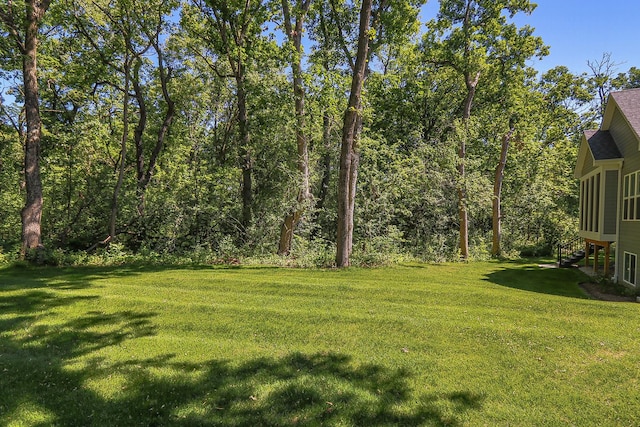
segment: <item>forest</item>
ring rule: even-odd
[[[573,169],[583,129],[597,127],[609,91],[640,86],[640,68],[621,71],[609,54],[587,59],[591,73],[575,74],[564,65],[541,73],[532,65],[550,51],[533,27],[516,25],[514,18],[535,13],[535,4],[527,0],[440,0],[437,17],[420,19],[421,0],[8,0],[0,6],[0,260],[23,258],[53,265],[98,256],[190,257],[211,262],[234,262],[246,256],[288,260],[292,265],[338,266],[373,265],[404,257],[433,261],[549,254],[555,244],[577,232],[578,191]]]

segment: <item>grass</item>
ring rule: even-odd
[[[553,270],[522,262],[481,262],[468,264],[408,265],[380,269],[300,270],[263,267],[166,269],[155,267],[44,269],[15,268],[0,270],[0,425],[17,426],[73,425],[216,426],[345,425],[363,426],[402,425],[634,426],[640,424],[640,304],[589,301],[576,284],[585,278],[576,270]]]

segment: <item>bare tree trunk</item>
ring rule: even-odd
[[[148,166],[143,181],[143,187],[145,190],[150,181],[159,157],[172,124],[176,113],[175,103],[170,94],[168,88],[169,82],[172,77],[172,68],[165,69],[164,64],[164,56],[156,39],[153,43],[158,57],[158,69],[163,97],[167,107],[162,124],[158,132],[155,145],[150,156]]]
[[[23,73],[25,97],[24,105],[27,129],[27,136],[25,144],[25,167],[26,203],[21,213],[22,221],[22,240],[23,250],[31,249],[40,247],[42,243],[41,234],[41,219],[43,199],[39,160],[40,153],[41,123],[39,108],[39,101],[37,75],[37,47],[38,21],[34,5],[26,7],[28,15],[25,42],[25,52],[23,58]]]
[[[128,112],[129,102],[130,70],[130,62],[128,51],[125,56],[124,71],[125,85],[124,83],[123,114],[123,129],[121,139],[121,145],[118,170],[118,178],[113,192],[111,208],[111,214],[109,222],[109,236],[104,243],[108,243],[116,238],[116,227],[119,198],[120,192],[123,184],[125,171],[128,135],[129,131],[129,116]]]
[[[133,69],[133,77],[131,81],[138,106],[138,122],[135,128],[134,135],[134,143],[136,150],[136,177],[138,185],[136,190],[138,199],[138,205],[137,210],[140,217],[144,216],[144,208],[145,204],[144,200],[145,192],[144,186],[142,182],[144,175],[144,133],[147,123],[147,110],[146,103],[140,82],[140,77],[139,73],[142,65],[141,57],[137,57]]]
[[[20,29],[13,13],[11,2],[6,6],[0,8],[0,18],[9,28],[10,34],[22,54],[23,66],[24,106],[27,132],[25,141],[24,174],[26,193],[25,205],[21,211],[22,231],[22,242],[21,253],[23,257],[28,249],[42,248],[41,223],[43,200],[39,161],[41,137],[41,121],[39,105],[39,90],[37,78],[37,53],[39,25],[49,5],[49,0],[29,0],[25,2],[26,12],[24,23],[24,38],[20,38]]]
[[[151,153],[146,170],[144,166],[144,154],[143,133],[146,126],[146,106],[144,97],[139,82],[138,63],[134,69],[134,79],[133,84],[140,111],[139,116],[139,122],[135,134],[137,166],[138,198],[138,214],[142,217],[145,211],[145,195],[156,165],[175,115],[175,103],[171,97],[168,89],[168,85],[171,78],[171,69],[166,69],[164,65],[164,56],[157,39],[150,41],[156,52],[158,60],[158,72],[160,80],[162,95],[167,107],[162,124],[158,131],[155,144]]]
[[[242,206],[242,216],[241,220],[243,239],[246,238],[246,233],[252,222],[252,205],[253,201],[252,188],[252,175],[253,163],[250,150],[250,135],[248,117],[246,91],[244,78],[244,66],[238,63],[238,71],[236,75],[238,108],[238,116],[240,143],[238,155],[242,171],[242,186],[241,190]]]
[[[332,124],[332,118],[327,108],[323,113],[323,132],[322,141],[323,139],[324,152],[322,160],[322,178],[315,206],[315,216],[314,221],[317,222],[319,215],[325,204],[328,193],[331,178],[332,144],[331,140]],[[323,39],[322,45],[324,49],[328,51],[327,42],[329,38],[327,26],[324,18],[324,14],[320,12],[319,21],[319,25]],[[328,74],[331,70],[328,60],[325,57],[322,62],[324,69]],[[317,227],[312,234],[317,237],[318,230]]]
[[[142,180],[144,175],[144,132],[146,128],[147,120],[147,110],[146,103],[140,82],[140,69],[142,66],[142,59],[138,56],[135,60],[135,64],[133,67],[133,77],[131,81],[138,106],[138,121],[134,133],[134,142],[136,149],[136,177],[139,184]]]
[[[465,164],[466,160],[466,138],[462,138],[459,143],[458,156],[458,171],[460,181],[458,185],[458,194],[459,224],[459,245],[460,255],[462,259],[467,260],[469,255],[468,220],[467,199],[466,176]],[[463,107],[463,123],[465,127],[465,133],[468,133],[468,123],[471,116],[471,110],[477,86],[480,76],[480,71],[473,76],[468,73],[464,76],[467,89],[467,95]]]
[[[310,4],[310,0],[298,1],[296,9],[297,13],[295,27],[292,24],[289,6],[289,0],[282,0],[283,12],[286,31],[289,38],[294,44],[295,56],[292,61],[293,85],[295,100],[297,160],[298,171],[301,181],[295,206],[291,208],[282,225],[278,251],[278,255],[286,255],[290,253],[295,228],[301,219],[311,199],[311,194],[309,180],[309,158],[307,138],[305,132],[305,97],[302,70],[302,32],[304,19]]]
[[[349,181],[349,195],[348,204],[349,219],[348,240],[349,256],[350,258],[353,246],[354,216],[355,218],[355,204],[357,185],[357,181],[360,157],[359,152],[354,152],[354,154],[351,158],[351,163]],[[358,122],[357,135],[359,135],[362,129],[362,118],[359,116]]]
[[[509,146],[514,130],[512,126],[511,129],[503,136],[501,148],[500,159],[495,171],[493,198],[492,214],[492,227],[493,231],[492,246],[492,256],[501,256],[501,237],[502,233],[501,224],[501,194],[504,177],[504,173],[506,165]]]
[[[241,12],[236,15],[229,8],[229,2],[224,2],[209,0],[205,2],[197,2],[203,12],[213,17],[211,24],[215,26],[222,42],[232,73],[228,75],[222,75],[216,67],[212,68],[221,78],[234,77],[236,84],[236,93],[238,113],[238,131],[239,135],[238,148],[238,158],[242,174],[241,196],[242,202],[242,209],[240,222],[241,230],[240,238],[246,242],[248,230],[253,220],[253,173],[253,162],[250,144],[250,133],[247,100],[246,77],[246,59],[247,50],[251,44],[249,40],[251,29],[250,23],[255,18],[254,11],[262,5],[262,0],[253,3],[249,0],[245,1]]]
[[[357,54],[352,76],[351,90],[347,110],[345,111],[341,146],[340,167],[338,189],[338,211],[336,265],[340,267],[349,267],[352,248],[353,226],[357,173],[357,169],[359,162],[359,155],[357,151],[357,147],[361,125],[361,105],[362,90],[366,77],[367,63],[369,48],[369,30],[372,11],[372,0],[363,0],[360,13],[360,19]]]

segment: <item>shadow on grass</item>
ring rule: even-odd
[[[142,274],[146,272],[163,271],[167,268],[140,266],[120,266],[98,267],[89,266],[73,267],[35,267],[18,265],[0,268],[0,291],[8,291],[33,288],[68,289],[84,289],[96,284],[91,282],[100,278],[115,277],[121,277]]]
[[[162,265],[140,264],[130,264],[119,266],[94,266],[60,267],[9,266],[0,268],[0,291],[33,288],[70,289],[81,289],[96,285],[91,282],[103,278],[111,278],[124,277],[175,270],[182,270],[199,271],[204,270],[213,272],[220,271],[233,271],[237,270],[250,271],[274,270],[280,268],[275,266],[250,266],[246,267],[234,265]]]
[[[515,262],[509,263],[512,267],[506,267],[494,272],[487,274],[485,280],[498,285],[521,290],[546,294],[584,299],[588,298],[578,285],[580,281],[584,281],[584,274],[576,269],[569,269],[547,268]]]
[[[127,342],[138,339],[149,339],[150,346],[157,332],[153,320],[157,313],[126,311],[108,314],[90,310],[74,318],[63,317],[57,312],[61,307],[74,305],[94,296],[66,296],[64,292],[52,293],[34,289],[27,284],[23,292],[0,294],[0,424],[49,425],[189,426],[194,425],[241,426],[320,425],[458,425],[465,412],[481,410],[483,396],[469,391],[426,395],[412,389],[412,372],[374,364],[356,364],[349,355],[332,353],[292,353],[279,357],[264,357],[245,360],[212,360],[202,363],[180,363],[173,353],[151,358],[133,358],[126,356]]]

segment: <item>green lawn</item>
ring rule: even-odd
[[[341,425],[596,426],[640,426],[640,304],[600,302],[586,299],[576,284],[585,277],[575,270],[540,269],[533,264],[510,262],[481,262],[468,264],[411,265],[377,269],[302,270],[261,267],[16,269],[0,269],[0,425],[17,426],[79,425],[112,426],[210,425],[217,426]]]

